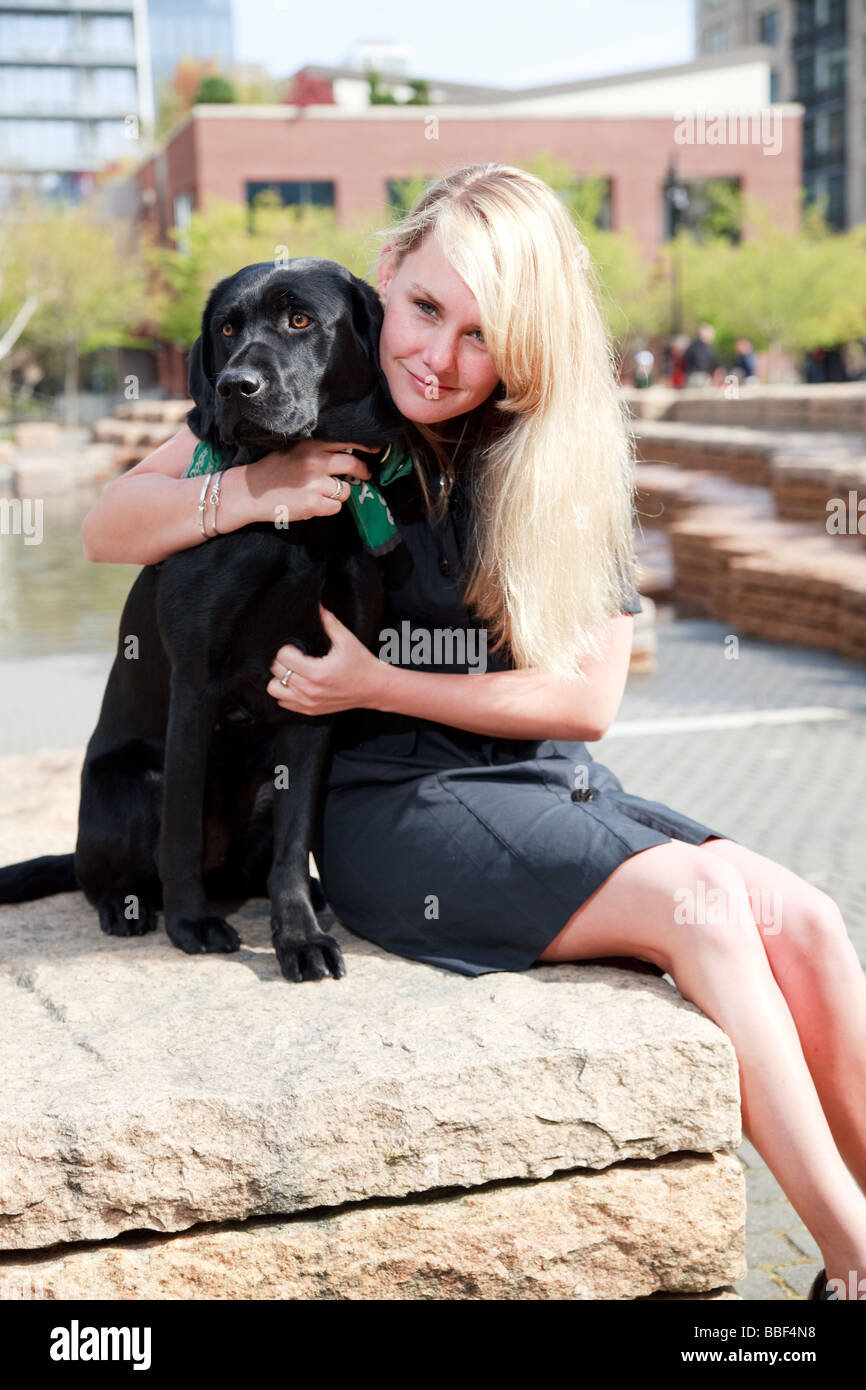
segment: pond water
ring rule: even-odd
[[[80,530],[82,519],[98,497],[100,487],[78,487],[66,495],[44,495],[41,528],[32,528],[31,535],[42,538],[35,544],[24,535],[9,533],[9,521],[0,531],[0,659],[35,657],[64,653],[109,653],[114,651],[120,614],[126,597],[141,567],[137,565],[120,565],[90,562],[83,553]],[[0,528],[10,513],[0,506]]]

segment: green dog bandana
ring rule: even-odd
[[[364,546],[372,555],[382,555],[395,548],[401,539],[390,510],[378,487],[366,480],[346,478],[351,491],[347,503]],[[412,471],[413,461],[401,443],[394,444],[380,472],[380,485],[385,486]],[[199,441],[194,451],[192,461],[183,477],[199,476],[216,471],[223,467],[218,451],[204,441]],[[258,449],[251,452],[250,463],[263,457],[268,450]]]

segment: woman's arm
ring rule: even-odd
[[[179,551],[205,542],[198,525],[198,504],[203,478],[182,478],[191,461],[197,438],[185,424],[174,436],[126,472],[109,482],[82,522],[82,540],[85,557],[94,562],[154,564]],[[245,525],[252,519],[243,477],[244,467],[225,471],[221,487],[218,524],[223,532]]]
[[[183,478],[198,440],[186,424],[174,436],[132,468],[107,484],[81,525],[84,554],[90,561],[147,565],[160,562],[168,556],[206,542],[198,523],[198,505],[204,478]],[[224,470],[216,523],[223,534],[256,522],[272,522],[278,514],[294,521],[336,514],[345,500],[333,498],[334,475],[341,474],[368,480],[371,475],[364,461],[341,451],[358,445],[305,440],[284,451],[273,451],[254,463]],[[204,518],[208,539],[213,534],[210,509]]]
[[[271,665],[267,692],[285,709],[308,715],[332,714],[346,709],[364,707],[431,720],[491,737],[520,740],[551,739],[592,742],[603,736],[617,713],[627,677],[633,629],[633,615],[625,614],[611,618],[607,645],[601,659],[588,659],[584,665],[585,680],[566,681],[534,668],[479,674],[421,672],[384,662],[364,645],[334,614],[322,607],[322,621],[332,645],[326,656],[312,657],[289,642],[279,649]],[[280,683],[288,668],[293,672],[287,687]]]
[[[607,647],[602,659],[587,659],[583,669],[588,681],[566,681],[534,668],[472,675],[415,671],[379,662],[384,669],[372,708],[435,721],[491,737],[520,740],[545,738],[593,742],[604,735],[617,714],[626,682],[632,641],[633,616],[619,615],[612,619]]]

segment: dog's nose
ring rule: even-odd
[[[254,370],[248,367],[228,369],[221,374],[217,383],[217,392],[224,399],[228,400],[234,395],[241,396],[247,399],[252,397],[262,390],[265,384],[265,379]]]

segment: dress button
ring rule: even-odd
[[[451,567],[446,556],[442,555],[439,559],[439,569],[441,574],[446,577],[450,575],[451,571]]]
[[[571,799],[576,802],[583,802],[591,799],[592,793],[592,788],[576,788],[571,793]]]

